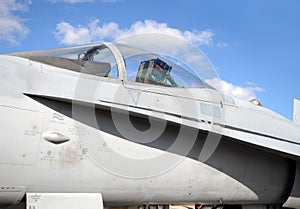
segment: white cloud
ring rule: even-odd
[[[74,28],[73,26],[66,22],[62,22],[57,25],[55,35],[58,40],[60,40],[60,43],[68,45],[75,44],[91,43],[90,33],[89,29],[81,27]]]
[[[217,42],[217,47],[221,48],[225,48],[229,46],[229,44],[225,42],[219,42],[218,44]]]
[[[97,19],[96,19],[85,26],[80,25],[74,26],[66,22],[62,22],[58,24],[56,28],[55,35],[61,44],[67,45],[88,43],[115,40],[127,36],[139,34],[156,33],[161,34],[165,34],[177,37],[188,41],[196,45],[212,45],[212,39],[214,35],[212,31],[208,30],[200,31],[181,31],[177,29],[169,27],[166,23],[159,23],[153,20],[138,21],[134,23],[128,28],[120,28],[118,24],[113,22],[105,23],[100,25],[100,21]]]
[[[227,95],[235,97],[240,99],[249,101],[250,100],[256,98],[256,93],[259,92],[263,91],[263,89],[254,85],[252,82],[251,85],[248,83],[249,86],[245,87],[237,86],[231,83],[218,79],[220,78],[215,78],[213,79],[205,80],[207,83],[220,91]]]
[[[11,44],[19,44],[19,40],[25,37],[31,31],[23,24],[25,20],[17,16],[15,13],[28,11],[28,7],[31,3],[31,0],[23,1],[22,3],[15,0],[1,0],[0,3],[0,39],[1,43],[3,41],[8,42]]]

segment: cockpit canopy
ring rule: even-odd
[[[101,77],[105,77],[109,79],[119,79],[125,81],[164,86],[166,87],[189,88],[200,88],[211,87],[200,79],[190,68],[173,58],[148,52],[121,44],[104,43],[99,45],[92,45],[68,48],[18,54],[14,54],[17,56],[25,57],[31,60],[39,62],[56,67],[63,68],[69,70]]]

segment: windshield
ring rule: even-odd
[[[165,86],[169,87],[188,88],[203,88],[208,86],[200,78],[193,74],[193,71],[185,65],[177,60],[171,58],[166,56],[162,56],[141,50],[129,47],[124,45],[116,44],[118,48],[121,52],[125,60],[127,80],[129,81],[150,84]]]
[[[56,67],[84,74],[88,74],[93,76],[114,78],[118,78],[118,72],[115,59],[112,53],[109,48],[102,44],[103,45],[94,45],[75,47],[66,48],[60,49],[54,49],[42,51],[23,53],[18,53],[13,55],[27,58],[33,61],[42,63]]]
[[[198,78],[189,72],[185,70],[179,66],[173,63],[171,63],[162,58],[152,54],[140,54],[142,55],[137,55],[125,59],[126,63],[126,68],[127,80],[135,82],[165,86],[171,87],[188,88],[203,88],[204,86],[203,82]]]

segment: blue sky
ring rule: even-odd
[[[0,0],[0,53],[5,53],[62,47],[72,45],[113,40],[125,34],[132,34],[143,31],[162,31],[183,37],[201,49],[208,57],[215,67],[220,77],[224,82],[224,87],[229,93],[245,99],[252,96],[257,96],[263,105],[291,119],[293,110],[293,98],[300,98],[300,1],[296,0],[209,0],[113,0],[26,0],[22,1],[12,0]]]

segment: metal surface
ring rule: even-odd
[[[56,209],[71,209],[69,208],[76,209],[103,209],[103,204],[102,195],[99,193],[27,193],[26,196],[27,203],[26,205],[26,209],[51,209],[55,208]]]
[[[126,65],[118,46],[111,43],[104,43],[114,57],[104,60],[105,64],[89,63],[104,68],[105,73],[90,73],[76,69],[61,68],[61,64],[52,65],[43,61],[44,55],[49,62],[49,56],[59,54],[73,63],[79,63],[77,55],[99,45],[93,45],[55,50],[0,56],[0,127],[0,205],[13,205],[19,203],[25,193],[78,193],[82,194],[101,193],[106,206],[125,206],[149,204],[187,204],[203,203],[209,205],[253,205],[258,207],[270,205],[300,208],[299,177],[300,137],[300,129],[296,122],[299,109],[296,101],[294,122],[288,120],[266,108],[228,96],[224,96],[213,88],[177,88],[161,83],[157,85],[130,81],[126,76]],[[119,78],[115,79],[108,75],[115,64],[107,62],[112,58],[116,61]],[[38,55],[38,59],[29,58]]]

